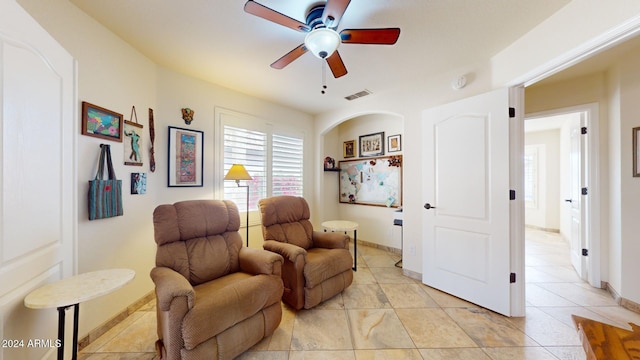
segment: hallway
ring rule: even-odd
[[[272,336],[265,339],[238,358],[243,360],[256,359],[290,360],[311,359],[363,360],[367,359],[494,360],[572,360],[585,358],[570,314],[575,314],[629,329],[627,322],[640,323],[640,315],[617,306],[606,291],[593,288],[579,279],[570,264],[567,244],[557,234],[527,229],[526,244],[527,317],[523,318],[506,318],[426,286],[401,274],[401,270],[393,266],[399,257],[375,248],[359,246],[358,270],[355,274],[353,285],[341,294],[311,310],[294,311],[283,304],[283,317],[280,326]],[[155,323],[155,305],[151,302],[87,346],[81,353],[80,360],[154,359]]]

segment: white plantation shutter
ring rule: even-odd
[[[241,180],[239,185],[249,185],[249,211],[257,211],[259,200],[268,196],[285,195],[303,196],[303,154],[304,142],[302,137],[274,134],[263,131],[248,129],[225,124],[223,128],[224,135],[223,174],[227,173],[233,164],[243,164],[253,179],[249,181]],[[234,181],[224,181],[224,199],[231,200],[236,203],[240,211],[246,211],[246,188],[237,186]]]
[[[267,133],[240,128],[224,125],[224,174],[227,173],[233,164],[242,164],[254,180],[242,180],[239,185],[249,185],[249,211],[256,210],[258,201],[266,195],[267,181]],[[235,201],[240,211],[246,211],[246,188],[242,187],[238,187],[236,183],[232,181],[224,181],[224,199]]]
[[[274,134],[272,138],[272,195],[288,195],[303,196],[303,139],[294,137],[285,136]]]

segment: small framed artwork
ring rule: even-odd
[[[356,157],[356,147],[355,140],[351,140],[349,141],[345,141],[343,144],[343,158],[351,158]]]
[[[85,135],[113,141],[122,142],[123,122],[123,115],[87,102],[82,102],[82,134]]]
[[[388,136],[387,139],[387,151],[390,152],[396,152],[401,151],[401,136],[399,133],[398,135]]]
[[[169,126],[168,145],[168,187],[203,187],[203,138],[204,132],[196,130],[186,129]]]
[[[366,135],[359,136],[359,153],[361,157],[378,156],[384,155],[384,132],[379,132]]]
[[[640,143],[639,145],[640,137],[640,127],[636,127],[632,129],[633,133],[633,177],[640,177]]]
[[[143,162],[142,153],[141,149],[143,149],[142,138],[143,125],[133,122],[124,120],[123,133],[125,138],[124,163],[125,165],[142,166]]]
[[[146,194],[147,177],[147,173],[131,173],[131,194],[137,195],[140,194]]]

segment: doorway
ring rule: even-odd
[[[597,149],[594,145],[597,138],[597,104],[588,104],[583,106],[559,109],[542,113],[530,114],[525,117],[524,182],[525,226],[527,230],[542,231],[558,235],[557,239],[565,240],[570,248],[571,264],[580,278],[596,287],[600,287],[600,271],[599,267],[600,245],[597,208],[595,204],[599,201]]]

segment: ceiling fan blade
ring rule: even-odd
[[[289,64],[307,52],[309,50],[302,44],[297,47],[270,65],[273,68],[278,69],[282,69]]]
[[[325,6],[322,17],[322,21],[327,27],[335,29],[338,25],[340,21],[350,2],[350,0],[328,0]]]
[[[347,70],[337,50],[332,55],[327,58],[326,60],[335,78],[338,78],[347,74]]]
[[[345,29],[340,32],[342,43],[371,44],[391,45],[395,44],[399,37],[400,33],[400,28],[378,28],[376,29]]]
[[[255,2],[256,1],[248,0],[244,7],[245,12],[259,17],[284,26],[300,32],[309,32],[310,30],[308,25],[265,6]]]

